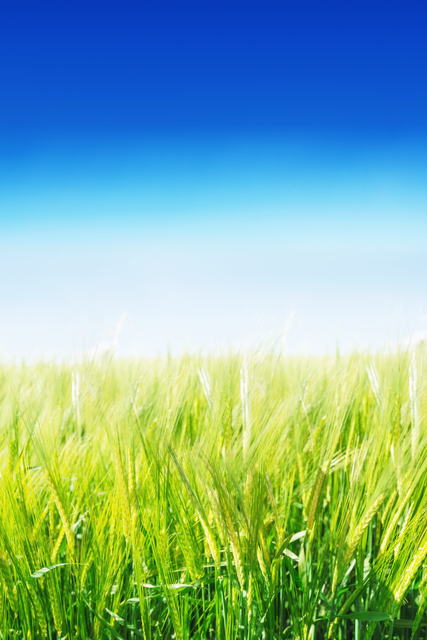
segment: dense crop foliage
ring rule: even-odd
[[[3,638],[116,638],[237,639],[249,638],[314,640],[425,637],[427,597],[427,424],[427,375],[423,350],[398,355],[337,357],[321,359],[284,358],[265,353],[205,359],[190,357],[157,361],[88,363],[76,366],[3,367],[1,371],[0,456],[0,630]]]

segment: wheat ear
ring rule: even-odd
[[[127,488],[120,452],[118,447],[114,447],[113,453],[120,492],[122,499],[123,528],[123,532],[126,540],[129,540],[131,531],[131,510],[129,500],[128,488]]]
[[[348,565],[363,535],[369,524],[379,509],[384,499],[384,494],[381,494],[371,507],[365,514],[353,533],[351,540],[344,557],[342,565],[344,568]],[[337,558],[333,574],[332,589],[332,595],[335,595],[339,580],[341,576],[339,558]]]
[[[232,522],[230,514],[226,505],[223,504],[226,526],[229,534],[230,540],[230,546],[234,560],[235,565],[238,579],[242,592],[245,588],[244,568],[242,556],[241,551],[240,542],[237,535]]]
[[[62,635],[62,619],[61,602],[57,592],[56,587],[53,576],[49,575],[47,577],[47,588],[49,596],[53,617],[55,628],[60,638]]]
[[[199,512],[199,519],[205,535],[205,539],[208,545],[209,550],[212,557],[216,566],[219,567],[220,565],[220,551],[216,540],[209,526]]]
[[[63,526],[68,545],[70,549],[71,554],[74,555],[75,547],[75,540],[68,517],[61,499],[53,482],[48,471],[46,469],[46,474],[47,480],[53,495],[54,500],[60,516]]]
[[[51,559],[52,563],[54,563],[56,559],[64,537],[65,533],[64,528],[62,528],[59,535],[51,555]]]
[[[318,504],[324,481],[326,473],[325,467],[319,470],[319,471],[317,480],[310,503],[307,520],[307,530],[311,535],[313,528]]]
[[[83,590],[86,582],[88,573],[93,563],[93,557],[92,553],[91,553],[84,567],[83,568],[80,580],[80,589]]]
[[[299,476],[300,485],[302,489],[303,505],[303,512],[305,517],[307,517],[306,508],[306,493],[304,489],[305,481],[305,475],[304,470],[301,453],[297,453],[297,465]]]
[[[6,557],[0,549],[0,572],[3,577],[5,584],[8,598],[10,602],[12,608],[15,613],[18,613],[18,603],[17,594],[9,564]]]
[[[247,609],[248,625],[250,624],[252,616],[253,597],[254,593],[253,584],[253,576],[251,571],[249,574],[249,580],[247,596]]]
[[[347,565],[349,561],[350,561],[363,534],[376,514],[384,500],[386,494],[381,494],[371,507],[365,514],[355,530],[348,548],[344,558],[344,565]]]
[[[266,584],[267,586],[269,583],[269,577],[267,568],[263,555],[262,550],[260,546],[258,546],[257,549],[257,557],[258,561],[261,571],[262,574]]]
[[[384,553],[387,547],[389,539],[390,538],[397,523],[410,497],[410,492],[408,492],[405,498],[401,502],[394,515],[382,539],[379,552],[378,557],[381,557]]]
[[[391,494],[386,504],[383,512],[381,517],[381,521],[382,525],[384,525],[391,509],[398,494],[397,490],[395,489]]]
[[[15,459],[17,452],[17,447],[16,440],[11,438],[10,441],[9,446],[9,450],[8,469],[10,477],[12,478],[14,473],[15,467]]]
[[[129,497],[131,512],[132,520],[134,521],[136,517],[137,509],[136,486],[134,467],[133,463],[130,449],[128,447],[127,452],[127,467],[128,471],[129,493]]]
[[[409,586],[427,554],[427,541],[424,545],[420,546],[412,561],[408,567],[405,571],[399,586],[394,593],[394,597],[397,604],[398,604],[402,601]]]
[[[43,609],[36,587],[31,588],[27,582],[27,589],[33,593],[32,602],[38,623],[42,632],[43,636],[47,637],[47,623],[45,615]]]

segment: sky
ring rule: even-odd
[[[0,357],[4,359],[67,358],[114,348],[118,356],[145,356],[246,348],[278,340],[287,353],[322,353],[355,348],[380,349],[410,337],[427,337],[427,103],[425,22],[427,11],[420,3],[238,3],[113,3],[15,3],[0,10]]]

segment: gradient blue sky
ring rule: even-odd
[[[119,319],[125,317],[117,350],[118,355],[148,355],[192,349],[243,346],[281,334],[293,316],[286,346],[290,352],[322,352],[337,347],[378,347],[427,328],[427,82],[426,9],[420,4],[272,3],[129,3],[15,4],[0,10],[0,352],[5,358],[71,356],[113,338]]]

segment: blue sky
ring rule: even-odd
[[[287,350],[319,353],[340,346],[378,347],[427,328],[427,117],[427,85],[423,81],[427,59],[422,5],[394,5],[282,4],[157,4],[155,8],[135,4],[73,4],[73,8],[46,4],[34,8],[20,3],[3,10],[0,22],[1,87],[0,116],[0,352],[5,358],[66,357],[113,339],[120,318],[124,318],[117,352],[122,355],[150,355],[161,353],[253,344],[281,334],[293,318],[287,340]]]

